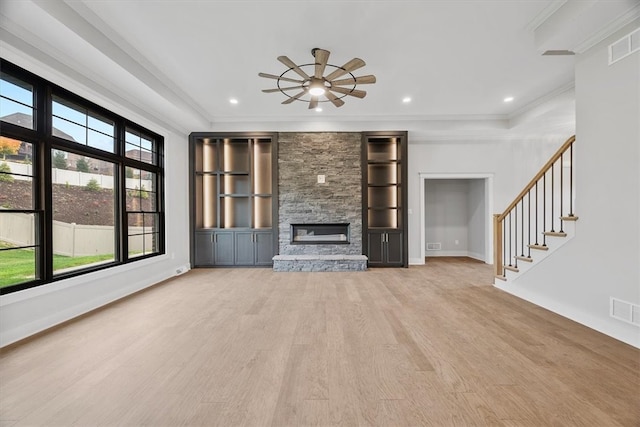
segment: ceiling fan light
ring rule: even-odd
[[[313,96],[319,96],[325,94],[326,90],[326,88],[322,79],[317,79],[319,78],[312,77],[309,84],[308,88],[308,92]]]

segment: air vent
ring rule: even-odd
[[[610,300],[610,316],[617,319],[633,324],[640,327],[640,305],[635,304],[611,297]]]
[[[626,57],[639,50],[640,50],[640,28],[639,28],[609,46],[609,65],[610,65]]]
[[[437,251],[441,250],[441,243],[439,242],[437,243],[427,243],[427,250],[433,251]]]

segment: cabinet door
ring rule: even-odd
[[[216,232],[214,236],[215,250],[215,265],[234,265],[234,232]]]
[[[271,266],[273,262],[272,260],[273,256],[273,234],[270,230],[269,232],[256,232],[254,241],[255,249],[255,265],[267,266]]]
[[[368,265],[381,265],[385,263],[384,244],[384,238],[385,232],[371,231],[368,234]]]
[[[195,248],[194,262],[195,266],[209,266],[214,264],[214,253],[213,232],[199,232],[195,234]]]
[[[395,265],[402,266],[404,262],[403,249],[403,234],[400,232],[387,232],[386,255],[386,260],[388,265]]]
[[[235,235],[235,265],[254,265],[254,244],[253,239],[254,233],[250,231],[239,231],[234,233]]]

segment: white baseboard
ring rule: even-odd
[[[469,257],[470,255],[468,251],[445,251],[439,250],[441,251],[426,251],[426,257]]]

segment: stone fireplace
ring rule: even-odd
[[[301,259],[315,259],[310,271],[332,269],[331,265],[339,258],[338,269],[366,269],[366,258],[362,254],[362,211],[361,132],[281,132],[278,139],[279,233],[279,256],[274,257],[274,269],[281,271],[308,269],[283,267],[279,261],[297,256]],[[297,240],[292,231],[301,224],[321,226],[312,234],[318,236],[317,230],[322,228],[322,224],[329,225],[323,230],[330,234],[345,234],[330,228],[337,224],[348,225],[345,242],[341,237],[313,243],[309,242],[318,237],[311,237],[308,226],[306,237]],[[343,260],[351,258],[364,259],[364,268],[360,265],[353,268],[345,267]]]

